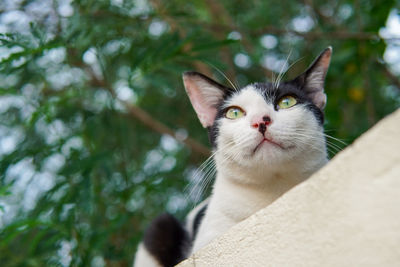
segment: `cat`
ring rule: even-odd
[[[234,225],[267,206],[291,188],[303,181],[328,162],[325,136],[323,128],[324,118],[323,112],[327,99],[324,89],[324,81],[330,63],[332,48],[328,47],[317,57],[307,70],[293,80],[281,82],[281,75],[272,83],[253,83],[241,88],[233,88],[227,87],[197,72],[187,72],[183,74],[184,86],[194,109],[201,123],[208,131],[217,173],[211,196],[190,212],[184,225],[169,214],[164,214],[155,219],[146,231],[135,258],[134,266],[139,267],[162,266],[173,266],[197,251],[222,234]]]

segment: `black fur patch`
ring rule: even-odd
[[[200,209],[196,215],[194,219],[193,226],[193,233],[192,240],[195,240],[198,230],[206,211],[208,205],[206,205]]]
[[[148,228],[145,232],[144,239],[144,244],[146,248],[163,266],[167,267],[174,266],[184,259],[185,257],[183,249],[185,245],[189,242],[187,233],[179,221],[169,214],[165,213],[153,220]]]
[[[296,98],[298,104],[304,104],[314,115],[320,125],[323,125],[324,121],[324,115],[322,111],[317,107],[307,95],[307,93],[300,87],[302,86],[293,81],[285,82],[279,85],[278,89],[274,89],[271,83],[258,83],[252,84],[263,96],[267,102],[273,104],[276,111],[278,108],[278,103],[281,98],[288,95],[292,96]]]

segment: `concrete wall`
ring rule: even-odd
[[[288,192],[275,202],[234,227],[186,261],[182,262],[179,267],[197,266],[308,266],[400,266],[400,109],[384,119],[362,136],[353,144],[339,154],[326,166],[306,181]]]

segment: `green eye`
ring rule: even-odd
[[[237,107],[229,107],[225,115],[226,118],[231,119],[237,119],[242,117],[246,114],[245,113],[241,108]]]
[[[295,105],[296,105],[297,101],[294,97],[290,96],[286,96],[282,98],[281,98],[278,103],[279,108],[284,109],[290,108],[291,107]]]

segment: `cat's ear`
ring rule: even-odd
[[[305,72],[297,77],[292,81],[302,88],[307,94],[316,106],[322,110],[323,110],[326,104],[327,98],[324,92],[324,82],[328,69],[330,62],[332,51],[332,47],[328,47],[319,55]]]
[[[184,72],[183,75],[183,80],[186,91],[201,123],[203,127],[207,128],[212,126],[216,117],[218,104],[223,100],[224,96],[230,89],[218,83],[211,79],[206,76],[196,72]]]

